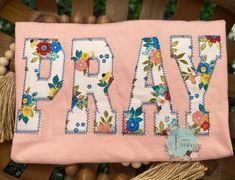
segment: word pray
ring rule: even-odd
[[[117,113],[113,108],[108,93],[111,85],[114,80],[113,74],[113,54],[106,40],[102,38],[83,38],[79,39],[73,39],[71,59],[74,63],[73,84],[73,90],[71,99],[72,105],[68,107],[67,116],[65,120],[65,134],[71,133],[76,134],[87,133],[88,129],[88,95],[94,96],[96,110],[94,120],[94,133],[100,133],[115,134],[117,131]],[[172,107],[170,93],[164,72],[164,67],[162,61],[160,44],[157,37],[144,37],[140,42],[139,56],[137,60],[130,98],[128,105],[123,113],[122,122],[122,133],[127,134],[144,135],[146,131],[145,126],[146,122],[145,113],[142,109],[143,105],[148,104],[154,104],[157,110],[154,115],[154,135],[167,135],[171,129],[178,126],[178,114]],[[43,39],[25,38],[24,57],[26,63],[21,108],[17,112],[16,133],[39,132],[40,126],[41,110],[37,108],[37,103],[42,100],[46,100],[53,101],[53,99],[63,86],[64,78],[64,70],[65,54],[60,42],[55,39]],[[208,134],[210,128],[209,113],[205,107],[204,97],[209,85],[212,73],[215,67],[217,60],[221,58],[221,47],[220,36],[198,36],[199,54],[200,62],[197,68],[193,63],[193,48],[191,36],[170,36],[170,51],[172,60],[176,61],[187,91],[190,106],[185,115],[186,119],[186,126],[192,130],[195,134]],[[40,76],[41,64],[44,59],[50,60],[50,71],[48,79]],[[98,62],[98,71],[95,73],[90,72],[89,65],[94,61]],[[151,84],[148,79],[152,80]]]

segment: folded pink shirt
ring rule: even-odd
[[[25,163],[35,163],[66,164],[80,162],[111,162],[134,161],[179,161],[214,159],[233,155],[228,126],[227,64],[225,22],[221,21],[204,22],[162,21],[147,20],[145,21],[131,21],[98,25],[25,23],[16,23],[16,52],[15,57],[17,94],[16,101],[16,122],[11,156],[14,161]]]

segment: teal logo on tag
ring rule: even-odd
[[[186,160],[191,159],[197,156],[198,150],[199,152],[200,147],[197,143],[197,139],[196,137],[190,129],[184,128],[175,128],[174,130],[170,131],[167,141],[166,148],[167,146],[167,151],[170,156],[186,159]]]

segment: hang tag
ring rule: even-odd
[[[167,139],[166,147],[166,151],[167,153],[170,157],[170,159],[174,159],[191,160],[197,157],[197,155],[200,149],[200,145],[197,142],[197,138],[193,132],[188,128],[176,128],[171,130]]]

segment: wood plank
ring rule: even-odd
[[[235,175],[234,166],[235,168],[235,156],[233,156],[228,158],[218,159],[217,162],[219,167],[218,168],[220,172],[217,177],[218,179],[225,180],[230,180],[234,179]]]
[[[36,8],[38,11],[47,12],[57,13],[57,5],[56,0],[49,0],[51,1],[45,0],[36,0]]]
[[[18,179],[5,173],[1,171],[0,172],[0,179],[3,180],[16,180]]]
[[[122,166],[121,163],[110,163],[110,169],[109,174],[112,180],[117,174],[123,173],[125,174],[130,178],[131,178],[135,177],[136,171],[135,169],[130,166],[126,167]]]
[[[229,97],[235,97],[235,75],[231,74],[229,74],[228,77],[228,93]]]
[[[0,9],[2,5],[3,6],[7,0],[1,0],[0,3]]]
[[[227,51],[228,61],[234,61],[235,59],[235,41],[227,41]]]
[[[143,0],[143,2],[140,15],[140,19],[163,19],[165,11],[165,8],[167,4],[168,0]]]
[[[234,14],[226,9],[222,7],[216,6],[215,11],[214,11],[212,16],[211,19],[212,20],[220,20],[222,19],[226,21],[226,33],[229,34],[229,33],[231,30],[231,29],[235,22],[235,14]]]
[[[230,112],[229,115],[229,122],[230,132],[230,136],[235,139],[235,112]]]
[[[201,0],[178,0],[176,10],[173,19],[176,20],[186,20],[188,21],[193,20],[197,20],[199,17],[201,8],[203,4],[203,1]]]
[[[229,157],[221,159],[215,159],[216,163],[211,172],[208,175],[208,170],[205,175],[199,180],[233,180],[235,176],[235,170],[234,172],[235,162],[235,156],[231,156],[233,157]],[[206,161],[202,161],[203,164],[207,165],[208,164],[204,162]],[[210,167],[209,166],[209,171],[210,171]],[[213,161],[215,160],[210,160]],[[213,164],[211,165],[213,166]]]
[[[12,142],[10,141],[6,141],[8,142],[0,143],[0,171],[4,169],[9,163],[11,161],[10,157],[11,151],[11,146]]]
[[[35,164],[30,164],[30,166],[29,164],[23,173],[20,178],[22,180],[32,180],[32,177],[35,180],[45,180],[49,179],[54,168],[54,165]]]
[[[128,0],[107,0],[106,3],[106,14],[112,21],[113,22],[123,21],[127,19],[128,13]]]
[[[224,8],[229,10],[230,11],[235,14],[235,0],[208,0],[209,2],[217,4],[219,6],[224,7]]]
[[[93,9],[94,5],[93,0],[72,0],[72,13],[78,13],[85,17],[87,17],[91,15],[93,15]]]
[[[10,43],[14,42],[14,38],[10,36],[0,32],[0,37],[1,41],[0,46],[0,56],[3,56],[4,52],[9,49],[9,47]]]
[[[0,17],[2,17],[7,20],[13,22],[29,21],[33,21],[39,14],[39,12],[34,11],[30,8],[25,5],[19,0],[9,0],[1,7],[0,12]]]

